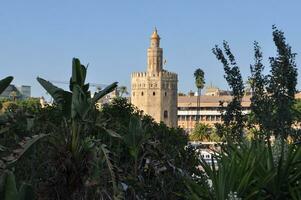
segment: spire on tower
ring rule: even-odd
[[[150,45],[147,52],[148,62],[148,72],[153,73],[151,74],[158,73],[161,71],[162,71],[163,63],[163,51],[161,47],[160,49],[160,38],[157,31],[157,30],[156,26],[151,36]]]
[[[156,26],[152,34],[151,39],[159,39],[160,41],[160,38],[157,31],[157,30]]]

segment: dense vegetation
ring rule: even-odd
[[[192,148],[186,148],[188,140],[182,129],[172,129],[163,124],[156,124],[151,117],[145,115],[123,98],[116,98],[109,104],[104,104],[100,111],[96,109],[95,104],[97,100],[114,89],[118,84],[114,83],[98,93],[94,94],[92,99],[85,80],[87,70],[77,59],[73,59],[72,76],[70,82],[70,91],[65,91],[38,77],[39,82],[55,100],[55,105],[42,108],[36,100],[31,99],[17,102],[3,101],[3,116],[6,121],[1,126],[2,163],[1,170],[4,174],[2,178],[4,182],[2,186],[1,198],[7,199],[12,190],[18,196],[17,187],[23,182],[27,182],[29,196],[34,196],[38,199],[163,199],[171,198],[176,199],[182,198],[185,193],[184,181],[193,175],[202,176],[201,172],[194,167],[199,165],[199,161]],[[12,179],[16,180],[16,185],[8,187]]]
[[[301,162],[300,131],[300,101],[295,100],[297,77],[295,54],[291,52],[291,47],[286,43],[282,32],[273,27],[273,38],[277,48],[277,57],[270,58],[271,70],[270,75],[263,75],[262,55],[258,43],[254,44],[255,62],[251,67],[251,75],[250,79],[252,94],[251,112],[248,116],[242,115],[241,102],[244,91],[243,81],[238,66],[227,42],[223,44],[224,51],[217,46],[212,51],[223,65],[226,79],[232,91],[233,97],[232,102],[221,102],[223,124],[217,125],[213,128],[199,123],[189,139],[207,141],[222,141],[220,149],[212,156],[212,166],[201,159],[197,150],[188,145],[189,138],[181,128],[169,128],[163,123],[159,124],[132,105],[125,98],[119,97],[97,109],[94,103],[117,87],[116,82],[91,96],[89,85],[85,81],[87,69],[78,59],[73,59],[70,83],[70,91],[66,91],[41,78],[36,79],[53,98],[56,103],[42,108],[37,98],[20,101],[2,100],[0,104],[0,199],[9,200],[39,199],[43,200],[62,199],[213,199],[301,199]],[[1,93],[12,80],[12,76],[0,81],[0,91]],[[252,133],[254,137],[246,139],[246,133]],[[201,79],[200,83],[204,83],[203,73],[200,74]],[[274,142],[270,139],[272,135],[277,138]]]

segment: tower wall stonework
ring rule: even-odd
[[[131,78],[131,102],[141,110],[142,110],[147,114],[151,116],[158,122],[163,122],[170,127],[177,127],[177,86],[178,78],[176,73],[168,72],[162,68],[162,60],[163,50],[159,46],[160,37],[157,34],[156,29],[151,38],[151,44],[147,54],[148,57],[147,62],[147,72],[136,72],[132,73]]]

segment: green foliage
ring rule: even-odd
[[[225,73],[225,78],[229,86],[232,91],[233,98],[227,105],[225,108],[223,106],[224,102],[221,102],[222,110],[226,111],[222,115],[222,119],[229,132],[226,133],[226,138],[234,141],[238,141],[242,139],[245,120],[245,118],[242,113],[242,108],[241,104],[242,98],[244,94],[244,87],[242,78],[240,72],[239,67],[238,67],[234,57],[227,42],[224,40],[223,45],[225,53],[228,58],[228,60],[225,56],[222,50],[217,45],[212,50],[218,60],[220,60],[223,65]]]
[[[212,129],[211,128],[209,125],[200,123],[197,123],[194,129],[190,135],[190,137],[189,135],[190,140],[197,141],[210,141],[210,137]]]
[[[14,174],[12,172],[8,171],[6,171],[0,178],[1,179],[0,188],[0,198],[4,200],[33,200],[34,198],[34,192],[31,186],[27,184],[23,183],[20,188],[18,192]]]
[[[123,139],[122,141],[111,142],[108,147],[115,156],[115,165],[121,173],[119,177],[124,189],[126,199],[180,199],[185,190],[183,186],[184,180],[193,174],[200,176],[202,173],[195,167],[200,163],[194,151],[191,147],[186,147],[188,140],[181,129],[172,129],[163,124],[157,124],[148,116],[143,116],[141,111],[131,105],[123,98],[115,98],[112,103],[103,106],[101,113],[103,117],[107,119],[108,128],[112,129],[116,132],[120,133]]]
[[[263,138],[265,134],[269,139],[271,127],[271,117],[272,109],[269,95],[267,94],[266,89],[268,82],[268,77],[262,74],[264,69],[262,62],[262,53],[260,48],[257,42],[254,42],[254,50],[255,64],[250,66],[251,72],[251,77],[248,78],[250,79],[252,95],[251,100],[251,106],[252,114],[250,115],[249,122],[250,128],[255,128],[255,125],[258,125],[260,129],[259,133],[264,133],[264,135],[259,135],[260,138]]]
[[[286,43],[286,40],[283,32],[279,30],[273,25],[273,39],[277,49],[277,56],[270,58],[271,69],[268,90],[269,94],[270,94],[273,111],[272,120],[273,124],[272,126],[273,132],[276,136],[280,135],[281,137],[286,138],[290,132],[291,126],[293,122],[293,118],[292,107],[294,103],[294,99],[296,91],[297,77],[297,69],[295,59],[296,54],[292,52],[290,45]]]
[[[195,70],[194,74],[195,80],[195,84],[198,89],[203,89],[205,84],[204,73],[205,72],[201,69],[199,68]]]
[[[3,154],[0,160],[2,164],[2,166],[0,166],[0,171],[6,170],[8,168],[12,168],[13,165],[26,153],[37,143],[42,139],[45,137],[49,136],[45,134],[41,134],[39,135],[35,135],[31,137],[26,137],[23,141],[18,144],[15,149],[9,151],[7,148],[4,157]]]
[[[119,88],[118,86],[117,92],[118,96],[123,97],[124,93],[126,95],[130,94],[129,93],[126,86],[120,86]]]
[[[189,134],[189,139],[193,141],[206,141],[219,142],[223,140],[217,133],[215,128],[210,126],[210,125],[199,123],[197,123],[194,129],[190,135]]]
[[[88,187],[84,187],[85,182],[89,180],[89,175],[100,158],[99,155],[102,152],[105,157],[106,166],[111,166],[108,157],[108,151],[103,145],[99,143],[96,135],[94,135],[98,130],[102,124],[97,122],[98,117],[95,103],[101,98],[116,88],[117,82],[110,85],[104,89],[96,93],[92,98],[89,89],[89,84],[85,83],[87,70],[85,66],[81,64],[79,60],[74,57],[72,64],[72,75],[70,79],[70,92],[57,87],[48,81],[41,78],[36,79],[53,98],[61,112],[63,116],[62,121],[57,124],[58,127],[52,127],[47,131],[51,132],[53,139],[49,141],[50,155],[50,161],[53,165],[48,168],[52,181],[46,181],[43,183],[45,186],[44,193],[51,196],[54,191],[57,191],[59,197],[65,199],[83,198]],[[114,191],[114,197],[116,194],[117,186],[113,180]]]
[[[44,88],[53,98],[58,105],[61,106],[63,112],[66,117],[70,117],[73,119],[81,118],[79,119],[85,119],[88,112],[94,107],[96,102],[101,98],[112,91],[117,87],[117,82],[114,83],[108,86],[104,89],[94,94],[92,99],[89,89],[89,84],[85,84],[86,72],[86,67],[80,63],[79,59],[74,58],[72,64],[72,76],[70,79],[70,83],[69,87],[71,92],[69,92],[55,86],[50,82],[38,77],[37,80]]]
[[[210,188],[202,188],[195,184],[187,183],[192,193],[191,195],[195,195],[197,199],[227,199],[230,193],[235,193],[240,199],[293,199],[293,196],[300,197],[300,183],[301,173],[299,169],[301,168],[301,150],[300,146],[288,145],[281,143],[277,143],[273,146],[267,145],[261,141],[252,141],[251,143],[229,144],[223,147],[222,152],[215,154],[214,159],[217,163],[211,166],[204,161],[201,164],[212,185]]]
[[[201,91],[204,87],[205,83],[204,72],[202,69],[198,68],[199,69],[195,70],[194,74],[195,80],[195,84],[198,90],[197,101],[197,113],[199,116],[200,103],[200,99]]]

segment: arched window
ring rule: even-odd
[[[133,96],[135,96],[135,92],[133,92]]]
[[[164,96],[167,96],[167,92],[166,93],[165,91]]]
[[[153,96],[155,96],[155,92],[153,92]]]
[[[164,118],[168,118],[168,111],[166,109],[164,112]]]
[[[145,93],[141,92],[141,96],[145,95],[143,94]]]

